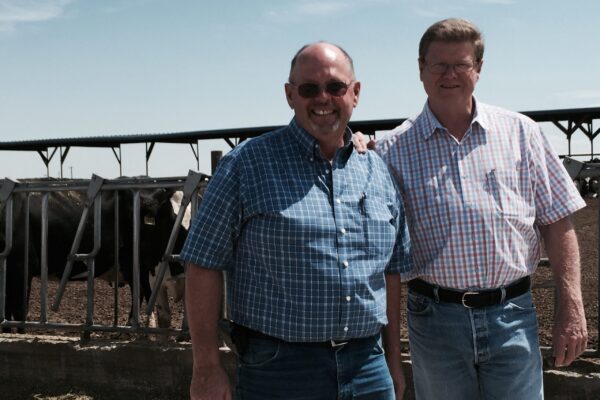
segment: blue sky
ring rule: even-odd
[[[172,132],[286,124],[293,115],[285,100],[283,86],[286,81],[291,57],[302,44],[324,39],[342,45],[354,58],[357,76],[362,83],[361,100],[352,120],[365,120],[408,117],[420,112],[425,100],[416,62],[418,42],[425,29],[435,21],[449,17],[464,17],[476,23],[483,31],[486,42],[483,70],[475,95],[482,101],[520,111],[600,106],[600,29],[597,24],[600,2],[589,0],[556,1],[512,0],[294,0],[217,1],[165,0],[0,0],[0,141],[123,134]],[[90,177],[92,172],[108,178],[118,175],[118,166],[110,149],[71,149],[65,164],[66,177],[72,169],[74,177]],[[150,162],[150,176],[184,175],[197,164],[188,145],[157,145]],[[21,177],[44,176],[47,170],[37,154],[0,152],[0,176]],[[144,145],[127,145],[123,147],[124,175],[145,174]],[[201,171],[209,172],[210,150],[229,149],[222,141],[201,143]],[[543,127],[559,153],[566,152],[566,138],[550,125]],[[581,133],[574,135],[574,151],[588,152],[589,144]],[[59,163],[53,161],[49,175],[58,176]]]

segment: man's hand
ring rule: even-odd
[[[353,134],[352,139],[353,144],[358,153],[362,154],[366,153],[368,149],[375,149],[376,141],[372,139],[367,142],[367,137],[359,131]]]
[[[587,340],[588,336],[583,306],[581,298],[571,301],[560,300],[555,317],[555,323],[553,329],[553,354],[555,359],[554,364],[556,367],[569,366],[587,347]]]
[[[228,378],[221,364],[220,358],[218,332],[218,322],[220,314],[223,284],[221,271],[208,269],[187,262],[186,267],[186,307],[192,344],[193,364],[193,373],[190,388],[190,399],[195,400],[232,400],[231,391]]]
[[[406,382],[400,358],[395,356],[393,360],[386,355],[388,368],[394,385],[395,396],[396,400],[402,400],[406,389]]]
[[[190,386],[190,400],[231,400],[232,398],[230,383],[224,370],[220,365],[218,366],[194,368],[191,385]]]

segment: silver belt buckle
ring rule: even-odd
[[[337,341],[333,339],[330,340],[332,348],[342,347],[348,343],[348,341]]]
[[[462,305],[466,308],[474,308],[466,304],[466,296],[471,295],[478,295],[479,293],[480,292],[468,291],[464,293],[463,293],[461,301],[462,301]]]

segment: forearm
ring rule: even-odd
[[[551,224],[540,228],[541,230],[546,250],[552,269],[558,297],[558,303],[559,307],[564,304],[582,303],[581,286],[581,279],[579,249],[576,234],[568,217]]]
[[[576,235],[569,219],[566,218],[541,228],[549,260],[551,264],[557,293],[557,298],[553,331],[553,353],[556,366],[567,366],[587,348],[587,330],[581,290],[579,252]]]
[[[385,274],[386,284],[387,314],[388,324],[382,330],[383,341],[384,347],[388,361],[400,363],[401,355],[400,330],[401,320],[401,283],[399,274]]]
[[[212,367],[219,364],[218,322],[220,317],[222,294],[222,271],[205,269],[193,264],[188,264],[186,271],[186,287],[185,294],[187,315],[192,345],[194,368]]]

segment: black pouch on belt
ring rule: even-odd
[[[248,338],[244,329],[232,321],[225,319],[221,319],[218,324],[219,328],[223,335],[226,344],[233,352],[239,356],[244,353],[247,348]]]

